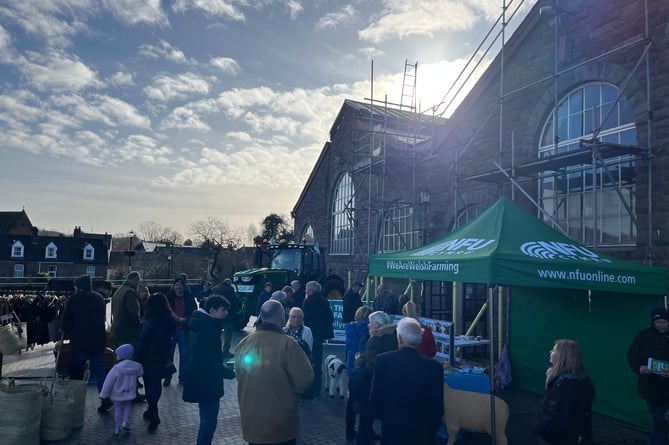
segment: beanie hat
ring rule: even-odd
[[[81,275],[74,280],[74,285],[77,289],[85,291],[90,291],[92,288],[92,281],[90,276],[88,275]]]
[[[118,359],[119,360],[123,360],[132,358],[134,351],[133,346],[130,344],[123,344],[117,348],[115,352]]]
[[[669,321],[669,314],[665,308],[656,308],[658,309],[654,309],[651,313],[651,323],[655,321],[656,320],[661,319],[667,321]]]
[[[177,281],[181,281],[185,284],[187,283],[188,279],[188,275],[185,273],[179,273],[175,279],[175,283]]]

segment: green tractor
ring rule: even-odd
[[[245,326],[251,316],[256,314],[257,298],[263,290],[265,282],[271,282],[274,290],[278,290],[295,280],[299,280],[303,285],[309,281],[318,281],[323,286],[323,290],[330,299],[341,299],[345,291],[343,279],[335,275],[327,274],[325,268],[325,253],[322,248],[311,244],[280,243],[276,245],[271,245],[264,249],[257,248],[254,257],[255,268],[237,272],[233,275],[233,282],[243,306],[240,327]]]

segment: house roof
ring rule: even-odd
[[[89,237],[85,235],[78,237],[52,236],[37,236],[0,234],[0,261],[11,261],[61,263],[94,264],[108,264],[109,260],[108,251],[111,235],[106,238],[99,236]],[[24,247],[24,255],[22,259],[11,258],[11,248],[18,240]],[[51,242],[57,247],[57,255],[56,259],[46,258],[46,248]],[[94,250],[94,260],[83,260],[84,249],[89,243]]]
[[[25,217],[26,220],[32,225],[24,209],[21,211],[0,211],[0,233],[8,233],[12,229],[14,225],[21,217]]]

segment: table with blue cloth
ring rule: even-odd
[[[454,373],[444,375],[444,382],[449,385],[453,389],[474,392],[485,394],[490,394],[490,380],[488,375],[484,373],[478,374],[469,372],[471,373],[452,372]],[[437,434],[441,438],[445,440],[448,439],[448,434],[445,425],[442,424]]]

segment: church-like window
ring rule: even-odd
[[[604,159],[605,167],[598,163],[594,170],[592,164],[573,165],[560,170],[542,172],[539,181],[539,199],[542,207],[576,241],[589,245],[630,245],[636,242],[637,230],[619,195],[624,198],[631,210],[635,212],[636,190],[635,162],[632,153]],[[592,140],[594,130],[601,127],[597,143],[602,144],[611,143],[631,146],[637,144],[637,132],[634,124],[632,108],[628,100],[623,97],[616,103],[618,88],[606,83],[589,83],[572,91],[560,101],[558,106],[545,123],[538,151],[540,158],[582,149],[581,141]],[[541,219],[550,224],[551,220],[541,213]]]
[[[339,180],[336,187],[332,207],[332,226],[331,253],[352,253],[354,230],[354,187],[351,175],[347,172]]]

